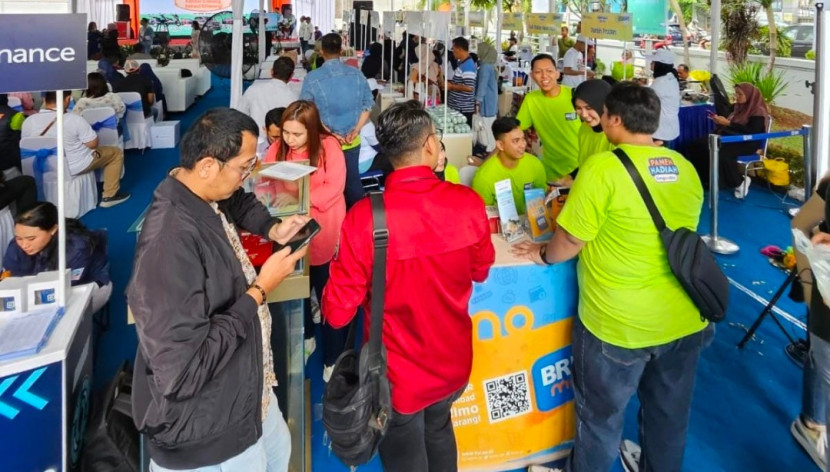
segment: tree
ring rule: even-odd
[[[681,38],[683,45],[684,56],[684,60],[687,65],[691,64],[688,43],[686,38],[690,37],[686,22],[678,0],[670,0],[670,4],[672,9],[678,20],[683,37]]]
[[[767,71],[771,73],[774,67],[775,60],[778,52],[778,47],[777,28],[772,8],[773,0],[760,0],[760,4],[764,8],[768,22],[769,40],[769,61],[767,65]]]
[[[759,29],[755,16],[757,12],[756,7],[745,0],[725,0],[722,5],[722,22],[724,39],[723,43],[734,64],[742,64],[746,61],[748,51],[754,41],[760,40]]]

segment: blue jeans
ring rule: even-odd
[[[188,472],[234,472],[238,471],[255,472],[287,472],[291,449],[291,440],[289,431],[280,411],[276,396],[271,392],[271,399],[267,415],[263,424],[263,434],[256,443],[238,455],[216,465],[202,467],[188,470]],[[180,472],[174,470],[161,467],[151,460],[150,472]]]
[[[810,350],[804,367],[803,380],[802,417],[814,423],[823,425],[830,424],[830,419],[827,415],[829,410],[825,407],[830,399],[830,343],[810,333]],[[830,461],[826,470],[830,472]]]
[[[626,407],[633,395],[637,393],[641,405],[639,413],[639,439],[642,450],[639,471],[679,472],[681,468],[695,379],[696,368],[701,350],[710,344],[714,334],[713,323],[701,331],[662,345],[637,349],[621,348],[602,341],[587,330],[579,320],[575,318],[573,330],[574,386],[577,423],[573,449],[569,464],[570,470],[577,472],[607,472],[618,457]]]
[[[364,190],[360,178],[359,164],[360,146],[344,151],[346,167],[346,178],[344,194],[346,203],[348,209],[364,196]]]

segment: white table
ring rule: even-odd
[[[46,344],[37,355],[0,361],[0,445],[1,469],[5,471],[44,471],[50,469],[68,471],[77,464],[90,405],[92,382],[92,363],[91,314],[88,313],[92,289],[90,285],[74,287],[68,297],[68,302],[64,316],[59,321]]]

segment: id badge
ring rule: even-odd
[[[569,112],[571,113],[566,113],[565,116],[566,121],[573,121],[577,119],[577,114],[574,112]]]

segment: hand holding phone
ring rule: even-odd
[[[309,244],[312,238],[318,234],[321,228],[319,224],[313,219],[309,219],[309,221],[284,245],[277,244],[280,251],[285,247],[289,247],[291,250],[291,254],[295,252]]]

